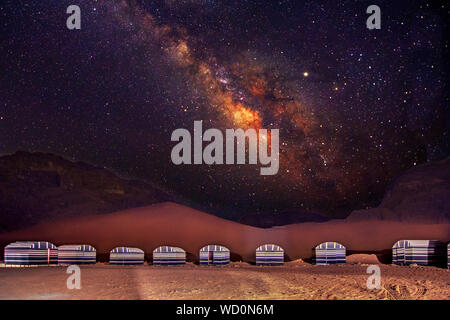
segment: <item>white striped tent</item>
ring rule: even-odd
[[[96,264],[96,249],[89,245],[63,245],[58,247],[58,264],[62,265],[77,264]]]
[[[265,244],[263,245],[262,245],[256,249],[256,265],[280,265],[284,264],[284,251],[280,246],[273,244]]]
[[[110,251],[110,258],[109,263],[113,265],[138,265],[144,263],[144,251],[138,248],[128,247],[117,247]]]
[[[399,240],[393,247],[393,263],[398,264],[411,265],[409,264],[428,265],[435,265],[439,263],[444,253],[443,247],[444,249],[443,243],[437,240]]]
[[[180,265],[186,263],[186,252],[182,248],[169,246],[160,246],[153,251],[153,265]]]
[[[19,266],[24,265],[50,265],[57,264],[58,258],[57,247],[51,243],[43,241],[20,241],[9,244],[5,247],[4,254],[4,261],[6,265],[15,265]]]
[[[335,264],[346,263],[346,247],[336,242],[326,242],[322,243],[315,247],[315,259],[317,265],[322,265]]]
[[[218,245],[208,245],[200,249],[199,257],[200,255],[200,265],[225,265],[230,263],[230,250],[224,246]]]

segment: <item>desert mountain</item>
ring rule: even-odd
[[[176,200],[174,196],[150,184],[140,181],[127,180],[117,176],[105,169],[96,167],[82,162],[73,162],[53,154],[41,153],[18,152],[14,154],[0,157],[0,232],[10,231],[57,219],[85,216],[114,212],[130,208],[140,207],[162,202]],[[347,221],[380,220],[437,223],[450,220],[450,158],[440,162],[430,163],[414,167],[393,181],[389,187],[379,207],[366,210],[358,210],[351,213]],[[248,213],[238,221],[243,224],[262,228],[308,222],[323,222],[328,220],[324,215],[300,209],[294,209],[276,214],[265,213],[261,214]]]
[[[102,168],[95,167],[81,162],[73,162],[52,154],[20,152],[11,155],[0,157],[0,232],[22,228],[43,222],[61,218],[107,213],[130,208],[144,206],[173,199],[168,194],[150,185],[140,181],[132,181],[123,179]]]
[[[388,188],[380,205],[376,208],[365,210],[359,210],[351,213],[347,220],[351,221],[372,220],[379,220],[400,221],[433,223],[446,222],[450,221],[450,158],[437,162],[420,165],[409,170],[393,181]]]

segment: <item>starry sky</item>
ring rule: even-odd
[[[332,217],[343,217],[352,210],[377,205],[390,181],[410,167],[448,157],[448,96],[446,90],[448,40],[446,36],[448,5],[426,1],[350,1],[156,0],[57,0],[7,0],[0,3],[0,155],[22,150],[50,152],[110,169],[120,176],[145,180],[180,196],[189,204],[221,216],[235,218],[247,213],[275,213],[294,208],[320,212]],[[170,159],[172,130],[185,127],[192,132],[194,120],[203,120],[203,128],[280,129],[280,169],[276,176],[261,176],[256,165],[173,165]],[[71,3],[81,7],[81,30],[68,30],[66,9]],[[381,6],[381,30],[368,30],[366,8],[373,4]]]

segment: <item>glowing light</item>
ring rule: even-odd
[[[237,105],[232,107],[232,109],[234,109],[232,113],[233,113],[234,123],[244,129],[248,128],[252,128],[259,129],[261,125],[261,119],[258,113],[247,108],[238,103]]]
[[[307,72],[303,72],[303,76],[306,77],[310,76],[309,75],[309,73]]]

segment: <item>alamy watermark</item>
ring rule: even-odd
[[[381,29],[381,10],[379,6],[375,5],[371,5],[367,8],[366,12],[367,14],[371,14],[366,21],[366,27],[370,30],[377,29]]]
[[[67,18],[66,23],[66,25],[69,30],[75,30],[73,29],[80,30],[81,28],[81,11],[79,6],[77,5],[71,5],[67,7],[66,13],[71,15]]]
[[[81,30],[81,8],[77,5],[71,5],[66,8],[66,13],[71,15],[66,19],[66,25],[69,30]],[[366,21],[366,27],[370,30],[377,29],[381,29],[381,10],[379,6],[375,5],[371,5],[366,9],[366,13],[370,15]]]
[[[171,157],[172,162],[176,165],[185,164],[206,164],[210,165],[217,164],[246,164],[246,151],[248,146],[248,164],[258,164],[258,158],[260,164],[266,167],[260,168],[260,175],[276,175],[279,169],[279,129],[271,129],[269,134],[268,129],[248,129],[245,131],[242,129],[225,129],[225,138],[221,130],[213,128],[207,129],[204,133],[202,129],[202,121],[194,121],[193,139],[189,130],[182,128],[174,130],[171,136],[171,140],[180,142],[172,148]],[[210,143],[203,148],[203,142],[208,142]],[[224,139],[225,141],[225,158],[224,155]],[[270,155],[268,150],[270,145]],[[192,150],[192,141],[193,143],[193,153]]]
[[[66,284],[68,289],[70,290],[77,289],[81,289],[81,270],[79,266],[77,265],[70,265],[69,267],[68,265],[66,272],[67,274],[71,274],[67,279]]]
[[[377,290],[381,289],[381,270],[379,266],[377,265],[369,265],[366,270],[367,275],[368,274],[372,274],[368,278],[366,282],[366,285],[369,290],[372,290],[377,289]]]

